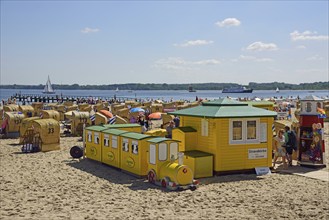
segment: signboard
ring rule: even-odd
[[[271,172],[269,168],[270,167],[257,167],[255,168],[256,174],[257,175],[266,175],[271,174]]]
[[[256,149],[248,149],[248,159],[262,159],[267,158],[267,148],[260,148]]]
[[[277,115],[278,119],[286,119],[288,117],[289,113],[290,112],[277,112]]]

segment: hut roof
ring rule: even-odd
[[[274,102],[268,101],[247,101],[244,103],[246,103],[252,106],[273,106],[275,105]]]
[[[183,153],[187,156],[194,157],[192,158],[200,157],[211,156],[213,155],[209,153],[196,150],[192,150],[194,151],[186,151]]]
[[[189,126],[185,126],[187,127],[178,127],[174,129],[178,129],[186,133],[189,132],[196,132],[197,130]]]
[[[147,140],[148,142],[155,143],[155,144],[160,143],[165,141],[169,141],[167,140],[171,141],[180,142],[180,141],[167,138],[163,137],[155,137],[157,138],[153,138],[149,140]]]
[[[151,135],[147,135],[133,132],[129,132],[121,134],[122,137],[130,138],[132,139],[141,140],[147,138],[152,137]]]
[[[263,109],[250,106],[246,103],[244,103],[228,99],[229,98],[220,99],[208,102],[202,103],[202,105],[186,109],[184,109],[173,112],[167,113],[169,114],[183,116],[203,117],[214,118],[225,118],[248,117],[273,117],[277,115],[276,112]]]
[[[116,135],[120,135],[124,133],[127,133],[127,131],[116,129],[105,129],[107,130],[103,130],[102,132],[108,134]]]
[[[99,132],[104,130],[107,129],[107,128],[101,125],[92,125],[94,126],[89,126],[85,128],[86,130],[93,131],[99,131]]]
[[[307,96],[301,99],[301,101],[322,101],[324,100],[316,96],[312,95],[309,96]]]
[[[104,127],[109,128],[116,128],[118,129],[123,128],[127,128],[142,127],[138,124],[108,124],[104,125]]]

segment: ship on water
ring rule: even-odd
[[[238,87],[224,88],[222,91],[222,93],[252,93],[253,89],[248,89],[245,87],[244,87],[240,86],[242,87]]]
[[[49,75],[48,74],[48,79],[44,88],[44,89],[42,93],[47,94],[54,94],[55,93],[54,89],[53,89],[51,84]]]

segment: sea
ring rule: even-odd
[[[290,99],[303,98],[312,95],[325,99],[329,99],[329,90],[280,90],[278,93],[274,90],[255,90],[251,93],[224,93],[220,90],[198,90],[195,92],[190,92],[186,90],[121,90],[117,91],[113,90],[57,90],[55,94],[45,95],[50,97],[54,96],[89,98],[108,100],[115,98],[119,99],[156,100],[161,100],[166,101],[177,100],[194,101],[197,99],[205,99],[212,100],[220,98],[229,97],[236,99],[240,98],[253,99],[266,99],[270,98],[281,99]],[[0,100],[7,100],[16,94],[40,96],[44,96],[42,90],[22,89],[19,90],[15,89],[0,89]]]

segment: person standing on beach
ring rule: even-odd
[[[296,139],[296,135],[294,131],[292,129],[291,131],[289,126],[285,126],[285,131],[284,135],[285,139],[285,147],[287,155],[287,160],[289,164],[289,166],[292,166],[292,158],[293,150],[297,151]]]
[[[167,133],[166,137],[168,138],[172,138],[172,131],[174,127],[174,123],[175,122],[171,121],[170,122],[166,129]]]
[[[274,151],[275,151],[273,163],[273,168],[275,168],[276,160],[277,162],[278,157],[281,157],[283,162],[284,167],[286,167],[286,153],[284,148],[283,147],[284,143],[285,144],[284,130],[282,129],[280,129],[277,136],[274,139]]]
[[[180,124],[180,120],[178,116],[176,114],[173,120],[175,124],[175,127],[179,127]]]

